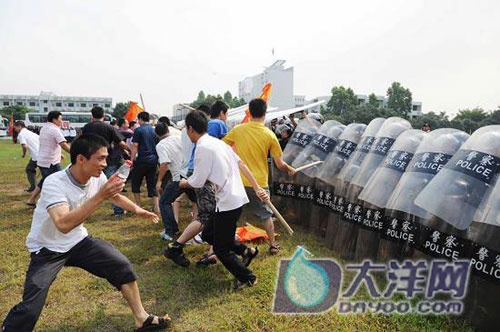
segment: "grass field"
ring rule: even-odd
[[[111,216],[111,204],[104,204],[85,224],[91,235],[108,240],[127,256],[133,264],[139,277],[139,285],[146,310],[158,314],[168,313],[174,320],[172,331],[468,331],[468,327],[455,317],[411,315],[338,315],[335,309],[319,315],[272,315],[271,310],[276,282],[277,270],[280,258],[290,258],[298,245],[304,246],[317,257],[335,257],[334,253],[323,245],[319,239],[298,229],[293,237],[282,236],[279,241],[283,249],[279,256],[271,256],[266,253],[267,246],[261,245],[261,254],[251,265],[260,281],[255,287],[235,292],[230,290],[231,275],[219,264],[206,269],[198,268],[193,264],[188,268],[181,268],[166,260],[161,253],[165,245],[160,238],[161,226],[132,216],[116,222]],[[76,268],[64,268],[50,289],[46,304],[35,331],[132,331],[133,323],[129,309],[119,292],[115,291],[107,282]],[[9,309],[21,299],[25,274],[29,261],[29,254],[24,245],[25,238],[29,232],[33,210],[22,203],[28,196],[22,191],[28,186],[24,170],[27,160],[21,159],[21,147],[8,141],[0,141],[0,254],[0,320],[4,319]],[[206,246],[189,246],[185,252],[193,263],[204,253]],[[187,209],[183,208],[181,230],[188,220]],[[245,215],[241,221],[248,221]]]

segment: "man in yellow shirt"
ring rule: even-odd
[[[222,140],[234,148],[239,156],[248,167],[256,179],[259,185],[269,193],[268,176],[269,178],[269,168],[267,160],[268,154],[271,154],[278,169],[286,171],[291,175],[295,174],[295,169],[282,160],[282,150],[275,134],[264,125],[267,108],[266,102],[262,99],[253,99],[249,104],[250,118],[249,122],[235,126]],[[273,254],[277,253],[280,248],[275,242],[274,233],[274,227],[272,219],[272,212],[270,208],[256,196],[248,179],[242,176],[243,183],[250,201],[249,207],[254,215],[262,222],[268,236],[270,247],[269,252]]]

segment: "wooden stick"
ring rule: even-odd
[[[317,165],[323,163],[323,161],[317,161],[313,162],[309,164],[296,168],[295,171],[298,172],[306,169]]]
[[[271,209],[273,212],[273,213],[280,222],[283,225],[290,235],[293,235],[294,231],[293,230],[285,220],[283,217],[270,200],[267,200],[266,203]]]
[[[146,108],[143,100],[142,93],[140,93],[140,97],[141,101],[144,111],[146,111]]]

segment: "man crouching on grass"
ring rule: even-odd
[[[115,204],[142,217],[148,218],[157,223],[159,219],[156,215],[139,207],[123,195],[119,194],[124,186],[124,181],[115,174],[108,181],[103,172],[107,165],[108,145],[103,138],[93,135],[82,135],[72,143],[70,151],[71,165],[65,169],[47,177],[41,192],[41,197],[34,212],[31,229],[26,241],[26,245],[31,253],[31,259],[25,281],[23,300],[11,309],[2,325],[2,331],[32,331],[40,315],[46,300],[49,288],[63,266],[79,267],[99,277],[104,278],[121,292],[131,308],[135,323],[136,331],[147,331],[164,329],[170,322],[169,316],[159,317],[150,315],[143,309],[135,274],[129,260],[108,242],[90,236],[83,224],[105,200],[110,199]]]
[[[212,245],[216,256],[235,278],[234,289],[255,285],[257,278],[248,267],[253,258],[258,254],[258,250],[249,248],[242,243],[235,240],[235,234],[237,223],[242,212],[242,206],[249,202],[239,171],[249,180],[257,197],[263,201],[269,200],[269,196],[259,185],[249,169],[233,150],[225,143],[207,134],[207,117],[200,111],[191,111],[185,118],[187,133],[191,141],[197,145],[194,157],[194,173],[187,179],[180,180],[179,186],[183,188],[202,188],[207,180],[215,185],[215,193],[216,209],[204,226],[202,234],[202,239]],[[241,260],[235,255],[242,256]]]

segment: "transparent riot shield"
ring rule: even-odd
[[[415,200],[415,204],[459,229],[465,229],[469,226],[485,195],[496,181],[500,167],[500,124],[478,128],[454,155],[446,165],[421,192]]]
[[[345,207],[341,217],[341,226],[338,233],[339,238],[336,240],[344,252],[344,258],[349,259],[353,259],[357,241],[358,232],[362,224],[363,218],[363,202],[359,200],[359,195],[378,166],[383,160],[399,135],[405,131],[411,128],[411,124],[406,120],[397,117],[393,117],[384,121],[376,135],[373,143],[368,153],[361,164],[358,171],[352,178],[346,189],[346,198]]]
[[[324,123],[315,134],[310,144],[303,149],[292,164],[294,168],[304,166],[317,161],[323,161],[332,153],[338,142],[339,137],[346,127],[336,120],[329,120]],[[298,187],[297,200],[294,205],[296,211],[295,215],[298,220],[290,221],[309,228],[309,223],[311,219],[311,209],[314,204],[314,199],[315,177],[322,164],[305,169],[296,175],[296,183]]]
[[[338,138],[338,142],[333,152],[328,155],[318,171],[316,175],[315,184],[315,203],[309,213],[310,217],[309,230],[319,236],[324,236],[326,231],[327,226],[328,214],[333,213],[334,193],[334,179],[354,151],[367,125],[354,123],[347,126]]]
[[[352,179],[358,172],[363,161],[368,154],[378,132],[385,121],[385,118],[375,118],[367,126],[354,152],[350,153],[350,157],[338,174],[334,179],[334,188],[333,209],[334,213],[331,213],[328,218],[326,234],[326,244],[331,248],[341,251],[342,247],[342,243],[338,238],[343,230],[342,228],[350,228],[350,224],[341,221],[341,216],[343,215],[347,199],[347,190]]]
[[[296,199],[299,193],[299,187],[296,181],[302,181],[303,173],[294,176],[290,176],[285,172],[281,171],[274,166],[273,173],[273,203],[285,218],[288,221],[292,223],[297,220],[295,205]],[[290,165],[292,165],[297,156],[311,143],[314,136],[321,126],[321,123],[314,118],[309,116],[300,121],[288,143],[283,153],[283,160]]]
[[[384,222],[380,240],[378,257],[380,260],[399,259],[412,256],[413,249],[418,237],[422,219],[430,219],[432,215],[414,204],[415,198],[432,179],[445,165],[453,155],[469,137],[469,135],[457,129],[441,128],[428,133],[424,138],[386,205]]]
[[[404,173],[425,135],[424,131],[417,129],[411,129],[400,134],[392,146],[383,162],[379,165],[359,196],[359,200],[363,201],[363,213],[357,240],[355,259],[360,260],[369,258],[373,260],[377,259],[380,234],[383,228],[383,218],[386,205],[392,193],[396,187],[401,177]]]
[[[468,239],[470,242],[471,276],[470,274],[467,296],[465,300],[466,318],[472,325],[480,330],[489,331],[496,331],[500,325],[500,317],[498,314],[498,306],[500,295],[500,181],[497,181],[495,187],[486,203],[484,212],[477,221],[472,222],[468,234]]]

